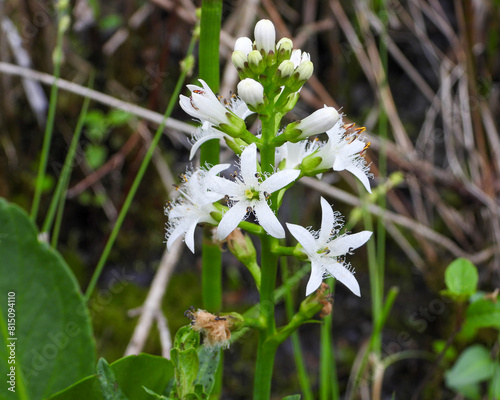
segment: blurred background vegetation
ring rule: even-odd
[[[479,267],[480,289],[488,293],[499,287],[500,249],[500,119],[500,2],[496,0],[329,0],[284,1],[224,1],[221,40],[221,95],[226,97],[234,92],[238,77],[229,59],[236,37],[253,35],[255,21],[268,17],[275,24],[279,37],[292,37],[294,46],[310,53],[316,73],[301,91],[301,99],[289,121],[300,119],[325,104],[341,108],[348,120],[365,127],[371,146],[367,153],[374,176],[375,196],[365,196],[355,179],[347,174],[328,173],[321,184],[311,178],[291,191],[281,215],[289,221],[320,227],[319,196],[323,195],[347,218],[359,221],[353,231],[383,221],[384,231],[378,231],[379,255],[385,248],[385,286],[397,286],[400,291],[382,334],[382,350],[385,355],[407,350],[438,353],[450,338],[445,356],[437,362],[415,357],[401,361],[385,371],[382,396],[409,399],[420,384],[418,398],[454,398],[455,394],[444,386],[443,374],[464,346],[474,341],[487,345],[498,356],[497,331],[485,329],[473,338],[456,331],[457,308],[442,298],[444,268],[456,257],[466,257]],[[180,73],[179,62],[184,58],[196,20],[197,1],[184,0],[71,1],[71,25],[64,38],[61,78],[76,85],[60,89],[53,137],[38,224],[42,224],[83,103],[82,91],[93,75],[95,95],[89,109],[71,177],[58,248],[85,289]],[[139,349],[155,354],[167,354],[168,335],[189,321],[182,315],[189,306],[201,306],[200,259],[184,249],[173,256],[165,256],[163,208],[179,173],[185,170],[190,148],[189,137],[194,123],[180,109],[176,109],[161,141],[122,228],[90,305],[99,354],[110,362],[137,348],[130,342],[157,271],[167,270],[160,299],[164,317],[157,314]],[[57,14],[53,2],[42,0],[0,0],[0,195],[30,210],[49,103],[50,76],[53,72],[52,54],[57,37]],[[373,255],[359,250],[351,259],[364,296],[360,300],[341,288],[336,291],[332,331],[341,393],[346,392],[356,357],[372,330],[368,264]],[[238,341],[227,351],[223,399],[248,398],[253,377],[255,334]],[[228,252],[224,252],[224,311],[243,311],[257,302],[258,294],[251,286],[249,275]],[[299,391],[289,342],[281,347],[276,361],[274,391],[278,394]],[[319,325],[311,324],[299,330],[305,358],[315,388],[319,374]],[[153,112],[145,115],[124,104],[112,104],[101,93]],[[303,298],[305,281],[293,294],[296,302]],[[280,307],[277,316],[285,320],[285,309]],[[396,171],[405,177],[402,181],[392,174]],[[196,81],[196,66],[189,81]]]

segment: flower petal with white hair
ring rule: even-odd
[[[334,171],[341,171],[345,170],[350,172],[358,178],[365,187],[367,191],[371,193],[370,183],[368,179],[371,175],[365,159],[362,154],[368,145],[356,130],[354,134],[348,134],[341,117],[338,122],[330,129],[326,132],[328,136],[328,140],[324,146],[319,150],[317,154],[322,160],[318,167],[318,170],[333,168]]]
[[[369,231],[364,231],[354,234],[345,234],[338,236],[342,223],[340,214],[334,211],[325,199],[321,197],[322,217],[321,230],[317,233],[298,225],[287,223],[287,227],[291,233],[300,244],[311,263],[311,275],[306,288],[306,297],[318,288],[324,278],[330,276],[335,278],[341,282],[351,290],[355,295],[360,296],[360,290],[358,282],[355,278],[351,266],[343,261],[343,256],[350,253],[367,242],[373,233]]]
[[[213,204],[221,199],[224,196],[208,189],[208,184],[212,178],[223,170],[228,168],[231,164],[219,164],[208,170],[200,168],[194,171],[189,171],[183,175],[184,184],[177,189],[181,195],[179,199],[165,207],[165,213],[169,219],[165,236],[167,249],[170,249],[172,245],[178,238],[183,236],[187,246],[194,254],[194,234],[197,224],[202,223],[209,223],[217,226],[217,222],[212,218],[211,213],[218,211]]]

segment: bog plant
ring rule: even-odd
[[[282,224],[278,217],[287,190],[304,176],[318,177],[330,170],[352,172],[370,192],[368,165],[363,157],[368,145],[360,134],[364,130],[344,123],[342,117],[335,108],[325,106],[301,120],[282,126],[282,118],[296,106],[301,88],[313,74],[313,65],[308,54],[294,48],[291,39],[283,38],[276,43],[276,32],[271,20],[260,20],[255,27],[255,41],[243,36],[236,41],[232,59],[241,80],[237,86],[237,95],[226,101],[217,96],[201,78],[200,85],[187,85],[191,96],[180,96],[180,105],[184,111],[199,121],[200,125],[193,139],[191,159],[202,144],[213,139],[222,140],[237,156],[236,167],[229,164],[203,165],[194,169],[189,168],[181,175],[182,183],[177,188],[180,195],[175,201],[168,203],[165,210],[168,217],[166,242],[169,249],[177,239],[183,238],[187,246],[193,253],[202,247],[195,244],[195,228],[200,224],[211,226],[213,239],[219,242],[228,241],[230,250],[250,271],[260,292],[260,310],[257,319],[231,315],[226,318],[239,320],[233,330],[249,326],[259,332],[254,388],[254,399],[268,399],[271,392],[271,379],[276,348],[298,327],[312,318],[328,302],[325,287],[321,287],[324,277],[334,277],[358,296],[362,295],[353,269],[346,259],[353,251],[367,242],[372,234],[369,230],[351,234],[343,229],[343,218],[325,199],[321,198],[322,218],[319,231],[290,223]],[[297,314],[292,317],[288,325],[277,327],[274,312],[278,259],[282,256],[292,256],[311,265],[311,271],[303,301]],[[221,328],[222,320],[213,315],[213,326],[203,328],[209,345],[226,347],[228,342],[228,327]],[[260,122],[258,134],[248,131],[245,119],[255,113]],[[298,243],[293,246],[284,246],[280,239],[287,238],[287,230]],[[260,242],[260,260],[252,242],[247,235],[256,236]],[[200,325],[199,318],[191,312],[193,329]],[[220,330],[220,344],[215,339],[212,330]],[[326,133],[325,141],[317,136]]]

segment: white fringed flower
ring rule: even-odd
[[[179,199],[165,208],[165,214],[168,215],[169,220],[165,237],[167,245],[167,249],[170,249],[173,243],[180,237],[184,236],[185,242],[188,248],[194,253],[194,235],[195,229],[198,223],[209,223],[215,225],[218,223],[211,217],[211,212],[218,212],[213,203],[221,199],[223,195],[209,190],[207,185],[212,178],[220,172],[230,166],[230,164],[221,164],[213,167],[208,171],[204,169],[200,168],[193,172],[189,171],[183,176],[184,182],[182,186],[178,189],[181,194]]]
[[[370,174],[368,166],[365,159],[362,155],[363,152],[368,146],[364,139],[356,132],[352,134],[347,133],[341,117],[332,129],[327,130],[328,140],[324,146],[319,150],[317,154],[322,160],[318,167],[319,170],[324,169],[331,168],[335,171],[348,171],[357,177],[365,187],[367,191],[371,193],[369,178]]]
[[[322,217],[321,230],[318,232],[312,232],[301,226],[287,223],[288,229],[295,238],[302,246],[311,263],[311,275],[308,282],[306,290],[306,296],[315,291],[321,284],[324,277],[332,276],[349,288],[355,295],[360,296],[360,288],[349,264],[345,264],[339,257],[349,254],[355,249],[366,243],[373,233],[369,231],[364,231],[354,234],[345,234],[335,237],[338,233],[342,225],[340,214],[334,211],[325,199],[321,197]]]
[[[242,152],[240,160],[240,171],[234,181],[214,176],[211,180],[209,186],[214,192],[221,193],[228,201],[232,202],[232,206],[224,215],[218,226],[216,237],[221,240],[227,237],[250,213],[254,213],[259,223],[269,235],[278,238],[285,238],[285,231],[267,202],[269,195],[293,182],[299,175],[301,171],[295,170],[280,171],[262,180],[257,171],[257,149],[255,144],[251,144]]]

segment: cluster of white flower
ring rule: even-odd
[[[194,232],[197,224],[206,223],[217,227],[215,237],[222,241],[244,220],[253,214],[256,221],[268,235],[281,239],[285,238],[285,231],[269,202],[273,193],[283,190],[302,176],[316,176],[330,170],[352,172],[370,192],[369,173],[363,154],[368,145],[360,135],[363,129],[354,129],[352,125],[346,126],[336,109],[326,106],[300,121],[292,123],[275,135],[271,142],[263,143],[260,137],[251,134],[246,128],[245,119],[253,113],[266,117],[279,113],[283,115],[295,105],[301,87],[312,74],[313,67],[308,54],[294,49],[291,39],[283,38],[276,44],[275,28],[269,20],[261,20],[256,25],[254,43],[248,38],[240,38],[236,42],[232,60],[242,80],[238,85],[238,96],[225,103],[218,98],[204,81],[200,80],[202,86],[188,85],[191,95],[180,97],[180,104],[184,111],[200,121],[201,125],[194,137],[190,159],[203,142],[213,139],[224,139],[231,148],[239,150],[239,171],[232,175],[233,181],[217,175],[231,165],[225,164],[202,168],[186,173],[179,189],[181,196],[176,202],[168,204],[165,211],[169,219],[166,236],[167,248],[180,237],[184,237],[186,245],[194,254]],[[311,262],[311,274],[306,291],[306,296],[317,289],[325,276],[333,276],[359,296],[360,290],[351,268],[344,260],[344,256],[367,242],[372,233],[365,231],[355,234],[340,234],[341,219],[325,199],[321,198],[322,216],[321,231],[315,232],[287,222],[286,227],[300,244],[299,248]],[[263,173],[258,157],[258,149],[270,143],[275,150],[274,173]],[[308,139],[323,132],[329,138],[325,141]]]

